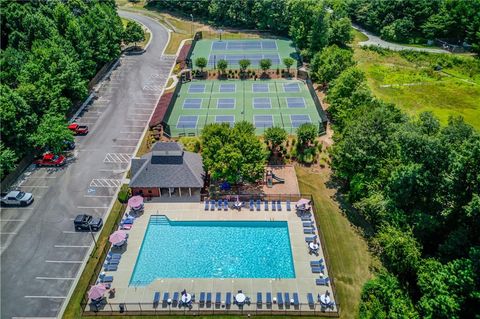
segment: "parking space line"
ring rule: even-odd
[[[23,222],[26,220],[22,219],[0,219],[0,222]]]
[[[108,206],[77,206],[78,209],[104,209],[108,208]]]
[[[56,179],[57,177],[58,176],[54,176],[38,177],[29,176],[25,179]]]
[[[117,138],[117,141],[121,140],[130,141],[138,141],[138,138],[134,139],[124,138]]]
[[[82,234],[80,232],[72,231],[62,231],[62,233],[67,234]]]
[[[27,185],[21,185],[20,187],[24,188],[23,187],[38,188],[48,188],[51,186],[43,186]]]
[[[91,198],[109,198],[114,196],[112,195],[84,195],[84,197]]]
[[[139,125],[126,125],[125,127],[140,128],[145,128],[145,126]]]
[[[75,278],[65,277],[37,277],[34,279],[41,280],[75,280]]]
[[[14,232],[0,232],[0,235],[15,235],[18,233]]]
[[[5,207],[2,209],[7,209],[22,210],[32,210],[35,208],[31,207]],[[22,185],[21,187],[23,187]]]
[[[88,248],[91,246],[87,245],[54,245],[55,248]]]
[[[84,262],[82,261],[76,261],[62,260],[64,261],[60,260],[61,261],[57,260],[45,260],[46,263],[58,263],[75,264],[80,264]]]
[[[24,296],[24,298],[29,298],[46,299],[65,299],[68,297],[60,296]]]

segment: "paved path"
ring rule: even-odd
[[[449,51],[441,49],[427,48],[414,47],[388,42],[375,35],[359,26],[360,25],[353,25],[354,28],[362,33],[368,37],[368,40],[358,43],[362,46],[374,45],[396,51],[407,50],[427,52],[434,53],[450,53]]]
[[[65,167],[56,169],[30,167],[16,183],[20,189],[34,193],[35,201],[30,207],[2,209],[0,226],[1,246],[1,307],[0,318],[25,317],[56,317],[65,302],[93,240],[89,233],[75,232],[73,226],[73,218],[81,212],[104,217],[121,182],[129,162],[174,63],[174,57],[161,55],[168,42],[168,31],[155,21],[134,13],[121,13],[121,15],[141,22],[152,31],[152,41],[146,53],[139,55],[122,57],[120,64],[99,92],[99,97],[83,113],[77,122],[89,124],[90,132],[87,136],[76,138],[77,147],[75,155]]]

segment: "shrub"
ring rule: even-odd
[[[197,153],[200,151],[201,147],[200,139],[197,137],[185,137],[187,136],[179,138],[179,142],[183,145],[184,150]]]
[[[118,196],[118,201],[122,203],[123,204],[127,203],[129,195],[128,191],[123,189],[119,191]]]

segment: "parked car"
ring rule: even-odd
[[[102,218],[98,217],[93,217],[90,215],[85,214],[81,214],[76,216],[74,220],[74,224],[75,230],[79,231],[86,230],[98,231],[103,225],[103,221]]]
[[[89,131],[88,126],[86,125],[80,125],[77,123],[71,123],[68,127],[74,134],[75,135],[86,135]]]
[[[66,160],[65,156],[61,155],[56,155],[52,153],[47,153],[33,163],[40,167],[43,166],[50,166],[50,167],[54,166],[56,167],[64,165]]]
[[[4,206],[27,206],[31,204],[34,200],[33,194],[20,191],[11,191],[3,196],[2,195],[1,201],[1,205]]]

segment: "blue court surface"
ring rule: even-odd
[[[234,109],[235,107],[235,99],[233,98],[219,98],[217,101],[217,108],[222,109]]]

